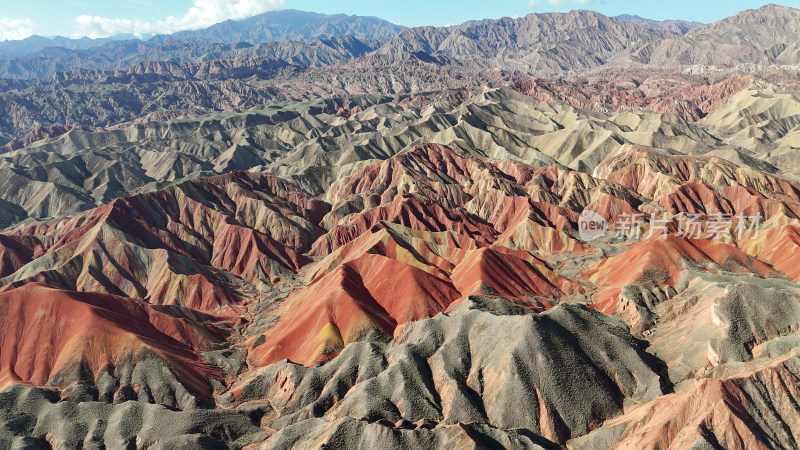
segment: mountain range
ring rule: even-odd
[[[692,29],[704,26],[703,23],[694,21],[670,20],[659,21],[643,18],[636,15],[624,14],[615,17],[618,19],[630,22],[654,30],[664,30],[678,34],[685,34]]]
[[[53,51],[54,46],[63,50],[87,50],[120,41],[128,41],[128,44],[161,45],[175,41],[191,44],[220,44],[257,43],[290,41],[304,43],[312,43],[318,40],[340,36],[350,36],[362,40],[387,41],[405,28],[374,17],[350,16],[344,14],[330,15],[287,9],[288,10],[271,11],[239,21],[228,20],[203,29],[156,35],[143,40],[129,34],[120,34],[106,38],[84,38],[73,39],[59,36],[53,37],[46,37],[35,35],[22,40],[10,40],[0,42],[0,57],[7,59],[15,59],[46,50]]]
[[[706,25],[679,21],[656,22],[632,16],[608,17],[588,10],[474,21],[456,26],[405,28],[372,18],[283,11],[143,41],[111,39],[85,49],[80,42],[33,50],[37,40],[7,44],[0,62],[0,421],[0,448],[570,448],[800,448],[800,117],[799,10],[770,5]]]
[[[797,10],[770,5],[710,25],[680,24],[675,32],[669,22],[647,22],[631,17],[613,18],[589,11],[574,11],[564,14],[531,14],[525,17],[469,22],[455,27],[423,27],[406,29],[374,18],[318,15],[289,10],[268,13],[240,22],[229,21],[204,30],[153,37],[149,41],[129,40],[112,40],[90,48],[83,48],[84,40],[70,46],[47,47],[22,56],[19,49],[28,48],[25,41],[2,43],[10,50],[0,57],[0,78],[31,79],[49,77],[60,71],[118,69],[143,61],[198,62],[225,58],[271,56],[308,66],[335,65],[370,55],[398,57],[409,52],[420,52],[436,58],[450,58],[449,65],[469,68],[473,71],[500,67],[539,76],[578,74],[601,67],[666,67],[678,69],[697,66],[737,67],[743,64],[772,65],[798,65],[796,48]],[[768,18],[780,16],[780,24]]]

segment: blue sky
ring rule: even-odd
[[[456,24],[473,19],[520,16],[533,12],[562,11],[580,8],[592,9],[611,16],[627,13],[660,20],[674,18],[712,22],[734,14],[742,10],[759,7],[769,2],[753,0],[733,0],[719,1],[685,0],[660,1],[648,0],[463,0],[408,0],[400,1],[378,0],[97,0],[0,0],[0,40],[25,38],[29,34],[100,37],[121,32],[137,33],[170,32],[188,28],[200,28],[229,18],[240,19],[271,9],[290,8],[327,13],[340,13],[376,16],[407,26]],[[800,0],[783,0],[776,3],[800,8]]]

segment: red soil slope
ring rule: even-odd
[[[52,288],[41,284],[32,283],[23,287],[0,292],[0,327],[3,331],[3,338],[0,342],[0,386],[4,387],[11,383],[25,383],[43,385],[61,370],[80,361],[86,361],[94,374],[108,364],[115,365],[125,356],[135,356],[145,350],[151,350],[167,361],[187,387],[200,394],[208,394],[208,385],[204,378],[212,372],[193,352],[224,339],[226,334],[215,327],[194,322],[189,319],[177,318],[141,301],[95,293],[76,293]]]
[[[231,174],[192,181],[156,192],[119,199],[74,218],[47,225],[38,225],[17,229],[0,236],[0,240],[7,243],[0,254],[0,273],[18,286],[28,282],[41,282],[71,290],[95,291],[141,298],[157,304],[179,304],[198,310],[213,311],[237,302],[237,296],[224,281],[223,271],[252,282],[258,282],[296,271],[311,260],[301,254],[321,232],[317,225],[327,210],[326,206],[277,177],[244,173]]]
[[[450,283],[412,266],[380,255],[366,254],[341,265],[312,285],[290,296],[283,305],[280,322],[270,330],[265,342],[252,350],[251,356],[258,365],[265,365],[285,358],[307,365],[334,356],[347,344],[359,339],[372,329],[380,331],[392,336],[397,325],[431,316],[447,309],[450,303],[459,297],[459,293]]]
[[[583,274],[601,289],[594,297],[595,308],[610,314],[616,308],[622,288],[652,282],[659,286],[674,286],[686,268],[692,267],[704,270],[715,270],[714,267],[741,274],[752,273],[762,277],[773,277],[781,275],[765,263],[728,244],[702,239],[686,239],[671,233],[666,239],[655,237],[647,241],[635,244],[628,250],[616,256],[602,260],[594,267]]]

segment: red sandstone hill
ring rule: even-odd
[[[229,333],[208,323],[217,319],[190,312],[179,318],[174,312],[133,299],[98,293],[81,293],[57,289],[37,283],[0,293],[0,325],[4,331],[0,349],[0,387],[5,388],[14,383],[52,386],[64,389],[76,381],[84,381],[92,384],[103,375],[122,378],[121,385],[98,386],[100,396],[109,399],[122,399],[131,394],[160,403],[185,406],[192,396],[208,400],[212,392],[206,378],[219,375],[197,356],[197,352],[226,339]],[[153,358],[169,370],[157,375],[155,367],[147,369],[148,360]],[[78,380],[71,377],[86,371]]]
[[[238,296],[229,285],[225,272],[255,283],[296,271],[310,260],[302,255],[321,232],[318,224],[327,207],[278,178],[239,173],[189,182],[154,193],[120,199],[74,218],[46,225],[35,225],[10,231],[1,238],[13,245],[5,248],[0,272],[6,275],[5,282],[16,286],[36,281],[73,290],[104,292],[144,299],[153,304],[178,304],[203,311],[213,311],[236,303]]]

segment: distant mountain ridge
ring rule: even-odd
[[[308,43],[331,37],[349,35],[359,39],[375,39],[383,41],[389,40],[405,28],[378,18],[343,14],[329,15],[288,9],[268,12],[239,21],[229,20],[201,30],[191,31],[182,31],[166,36],[156,36],[152,40],[159,42],[164,39],[172,39],[195,44],[225,43],[232,44],[243,42],[255,43],[266,42],[293,41]]]
[[[614,17],[617,19],[623,20],[653,30],[664,30],[676,33],[677,34],[685,34],[693,29],[701,27],[705,25],[704,23],[694,21],[674,20],[666,20],[660,21],[643,18],[637,15],[624,14]]]
[[[298,64],[308,67],[317,67],[331,65],[364,55],[378,48],[379,43],[373,40],[359,40],[351,36],[337,36],[310,43],[304,43],[292,41],[272,42],[265,42],[252,45],[248,43],[230,44],[192,44],[174,40],[160,42],[122,41],[110,42],[102,46],[85,50],[67,50],[59,48],[48,48],[22,58],[4,60],[0,57],[0,78],[27,79],[44,78],[63,71],[120,69],[146,62],[195,63],[216,60],[259,58],[264,57],[281,59],[290,64]]]
[[[796,65],[800,63],[800,10],[793,8],[770,4],[754,10],[748,10],[711,24],[691,30],[682,37],[651,43],[630,56],[634,62],[663,67],[678,67],[696,65],[711,65],[719,67],[732,67],[740,64],[781,65]]]
[[[619,56],[672,35],[662,30],[653,30],[586,10],[576,10],[565,13],[530,14],[520,18],[505,18],[489,21],[482,21],[466,27],[423,27],[404,30],[393,39],[376,51],[380,54],[389,54],[407,51],[420,51],[456,59],[470,66],[481,69],[496,67],[547,76],[588,69],[609,63]]]
[[[524,17],[471,21],[457,26],[404,28],[376,18],[340,15],[326,15],[290,10],[270,12],[242,21],[227,21],[199,31],[189,31],[157,36],[147,41],[133,40],[109,42],[89,49],[46,48],[24,56],[0,56],[0,79],[34,79],[46,77],[62,71],[119,69],[149,61],[198,63],[217,59],[272,58],[311,68],[348,64],[359,57],[368,59],[352,63],[352,68],[378,65],[387,66],[412,59],[436,61],[438,65],[469,73],[488,70],[521,73],[543,77],[575,75],[605,67],[628,68],[646,67],[679,70],[709,67],[726,69],[749,65],[757,67],[800,65],[800,10],[774,5],[768,5],[707,25],[681,21],[654,21],[634,16],[609,17],[593,11],[576,10],[565,13],[530,14]]]
[[[0,58],[16,58],[32,54],[53,47],[58,47],[71,50],[84,50],[120,41],[133,41],[153,45],[161,45],[175,40],[195,45],[212,44],[235,44],[243,42],[254,43],[291,41],[310,43],[323,39],[349,35],[361,40],[370,40],[387,41],[406,28],[378,18],[342,14],[330,15],[287,9],[288,10],[271,11],[239,21],[228,20],[203,29],[181,31],[171,34],[157,35],[145,40],[137,39],[132,35],[119,35],[106,38],[92,39],[86,37],[75,39],[58,36],[52,38],[35,35],[25,39],[0,42]]]
[[[467,67],[479,70],[494,67],[553,75],[573,70],[584,70],[608,63],[621,54],[627,55],[635,49],[674,35],[662,30],[653,30],[591,11],[581,10],[567,13],[531,14],[521,18],[506,18],[471,22],[455,27],[433,27],[403,28],[378,19],[339,15],[329,16],[293,11],[282,11],[264,14],[239,22],[227,21],[204,30],[157,36],[147,41],[132,40],[111,42],[90,49],[72,50],[49,48],[22,57],[0,58],[0,78],[28,79],[45,77],[64,70],[102,70],[123,67],[145,61],[193,62],[241,57],[272,57],[312,67],[341,63],[373,51],[380,55],[395,55],[394,61],[404,52],[421,52],[432,56],[454,59]],[[256,44],[249,49],[246,43]]]
[[[122,35],[106,38],[93,39],[86,37],[74,39],[61,36],[49,37],[34,35],[21,40],[16,40],[0,41],[0,57],[17,57],[37,52],[52,47],[57,47],[74,50],[86,49],[102,45],[115,41],[134,38],[132,35]]]

